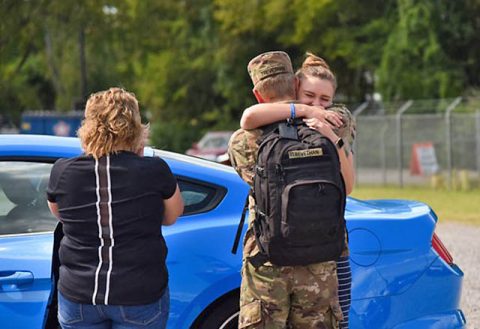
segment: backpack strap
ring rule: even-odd
[[[269,260],[267,256],[267,255],[264,254],[260,252],[259,252],[253,256],[247,258],[248,261],[257,269],[264,264]]]
[[[240,221],[238,226],[237,229],[233,245],[231,250],[232,254],[236,254],[238,247],[240,239],[244,224],[245,220],[246,213],[248,209],[250,192],[246,198],[245,204],[242,213]]]
[[[298,136],[297,125],[293,123],[292,119],[287,119],[287,121],[279,124],[278,126],[279,128],[279,134],[280,138],[286,139],[299,140]]]
[[[264,141],[273,137],[275,137],[271,135],[276,134],[278,134],[278,126],[281,121],[266,125],[259,128],[262,132],[260,136],[258,137],[256,141],[257,145],[261,145]]]

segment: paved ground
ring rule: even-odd
[[[460,266],[464,273],[463,290],[461,305],[467,319],[467,329],[480,329],[480,236],[480,227],[451,222],[446,223],[438,223],[436,233],[453,256],[454,262]]]

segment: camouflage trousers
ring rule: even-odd
[[[239,328],[258,329],[277,329],[290,328],[301,329],[305,328],[332,329],[337,329],[342,318],[338,297],[338,285],[335,261],[302,266],[274,266],[269,263],[256,268],[247,261],[244,261],[242,269],[242,280],[240,298],[240,305]]]

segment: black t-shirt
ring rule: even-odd
[[[84,155],[74,158],[57,160],[52,169],[47,193],[48,201],[57,203],[63,223],[64,233],[59,252],[60,262],[59,291],[74,302],[89,304],[122,305],[138,305],[150,303],[161,297],[168,283],[168,274],[165,261],[167,253],[167,248],[161,230],[164,208],[163,200],[172,197],[176,188],[176,180],[165,161],[157,157],[141,157],[131,152],[121,152],[95,160],[93,157]]]

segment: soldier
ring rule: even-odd
[[[249,257],[256,255],[259,251],[253,232],[252,223],[255,218],[255,200],[250,196],[248,229],[244,239],[241,294],[240,301],[239,328],[330,328],[337,328],[342,317],[338,299],[338,286],[335,260],[303,266],[277,266],[268,262],[256,268],[248,261]],[[297,81],[292,68],[291,62],[287,54],[283,52],[276,51],[262,54],[251,60],[247,67],[254,85],[253,91],[259,103],[290,102],[296,98],[296,91]],[[240,130],[235,131],[230,141],[229,154],[233,166],[244,180],[251,185],[253,179],[258,147],[256,140],[262,133],[260,129],[252,130]],[[322,129],[326,127],[331,131],[330,138],[338,138],[327,124],[323,124]],[[325,121],[324,116],[315,121],[315,125],[322,125]],[[316,116],[306,116],[312,119]]]
[[[353,146],[355,135],[355,122],[352,114],[343,104],[332,104],[337,85],[335,77],[328,65],[323,59],[308,52],[307,56],[301,67],[296,73],[299,85],[297,94],[298,100],[301,104],[296,104],[296,117],[306,117],[305,122],[312,128],[318,130],[323,134],[331,134],[327,126],[331,127],[336,137],[331,138],[332,142],[340,137],[345,144],[344,149],[344,154],[339,154],[341,159],[341,170],[345,181],[347,194],[352,191],[354,182]],[[245,110],[241,120],[241,127],[245,129],[252,129],[290,117],[290,108],[288,104],[268,104],[264,103],[255,105]],[[348,316],[351,300],[351,273],[349,257],[348,243],[337,263],[337,271],[339,282],[339,297],[344,319],[339,326],[343,329],[348,329]]]
[[[311,53],[307,53],[307,57],[300,68],[296,73],[298,80],[298,95],[296,107],[296,117],[305,117],[305,122],[312,128],[317,130],[327,137],[331,136],[334,143],[341,138],[345,145],[345,159],[341,154],[342,174],[345,179],[347,194],[351,193],[354,184],[353,145],[355,134],[355,121],[350,111],[343,104],[332,104],[333,99],[337,85],[335,76],[323,59]],[[286,119],[291,116],[289,104],[268,104],[264,102],[259,102],[260,104],[253,105],[245,110],[241,119],[241,129],[252,129]]]

